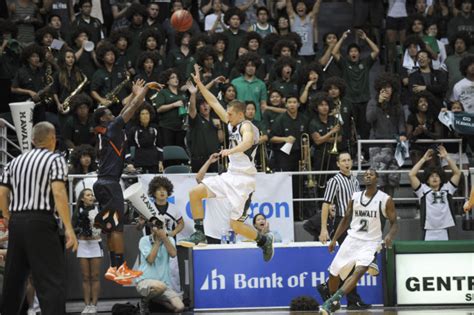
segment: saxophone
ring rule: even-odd
[[[130,79],[131,79],[129,74],[127,72],[126,78],[111,91],[110,92],[106,94],[105,98],[113,104],[114,103],[119,103],[120,101],[117,96],[124,86],[129,83]]]
[[[69,113],[70,109],[71,109],[70,106],[71,99],[80,92],[83,87],[87,84],[88,80],[88,78],[84,75],[83,74],[84,79],[83,80],[75,89],[64,101],[62,105],[61,111],[65,114]]]

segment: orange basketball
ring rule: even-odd
[[[189,30],[192,26],[193,20],[192,16],[189,11],[185,10],[177,10],[172,14],[170,24],[171,22],[172,27],[178,32],[184,32]]]

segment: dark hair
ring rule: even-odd
[[[296,45],[296,49],[298,52],[301,48],[303,44],[300,35],[294,32],[290,32],[281,38],[286,39],[293,43],[293,45]]]
[[[91,38],[91,34],[88,29],[83,26],[78,26],[80,27],[75,28],[71,35],[71,40],[74,44],[74,42],[80,34],[85,33],[86,33],[89,40]]]
[[[318,75],[317,87],[318,91],[320,89],[322,84],[323,70],[321,66],[318,61],[314,61],[309,64],[301,69],[299,72],[300,73],[299,78],[299,84],[300,86],[304,86],[308,81],[310,72],[313,71],[317,73]]]
[[[225,45],[227,49],[229,41],[227,37],[222,33],[215,33],[211,36],[210,40],[212,45],[215,45],[218,41],[222,41],[226,44]]]
[[[440,178],[442,183],[446,182],[446,174],[444,170],[439,166],[429,166],[424,169],[423,177],[423,181],[426,183],[427,183],[430,176],[435,173],[439,175]]]
[[[84,104],[88,106],[89,109],[91,109],[93,105],[93,101],[90,96],[85,93],[81,93],[76,95],[71,98],[70,107],[71,105],[71,112],[75,114],[76,110],[79,106]]]
[[[432,60],[433,60],[433,56],[432,55],[428,50],[424,49],[420,49],[420,51],[419,49],[416,55],[416,58],[418,58],[418,56],[422,53],[426,53],[429,59]]]
[[[230,83],[226,83],[228,84],[223,84],[221,88],[222,89],[220,89],[223,94],[223,98],[225,95],[225,94],[229,88],[233,88],[236,93],[236,89],[234,85]]]
[[[258,41],[259,45],[260,48],[262,44],[262,38],[260,34],[254,31],[249,31],[251,32],[247,32],[242,42],[243,46],[247,47],[248,50],[248,45],[250,41],[251,40],[255,39]]]
[[[166,70],[161,73],[159,79],[160,83],[164,84],[166,85],[170,78],[172,74],[176,74],[178,77],[179,79],[179,74],[177,70],[175,68],[171,68]]]
[[[281,73],[284,67],[286,66],[290,66],[292,70],[292,74],[296,73],[295,72],[296,66],[296,61],[291,57],[282,56],[278,58],[273,67],[275,69],[275,73],[278,78],[281,78]]]
[[[325,80],[322,89],[323,91],[327,92],[330,90],[331,86],[336,86],[339,90],[341,100],[344,96],[346,91],[347,85],[344,79],[334,76]]]
[[[163,176],[155,176],[150,182],[148,188],[148,195],[153,196],[156,191],[157,190],[162,187],[167,191],[168,195],[168,196],[172,195],[174,187],[171,181],[167,178]]]
[[[16,38],[16,37],[18,33],[18,28],[15,23],[13,23],[10,19],[6,19],[0,18],[0,34],[11,34],[12,38]]]
[[[101,124],[101,118],[105,115],[106,111],[109,108],[105,107],[100,107],[96,109],[93,114],[93,120],[95,124],[95,126],[100,126]]]
[[[270,16],[270,13],[268,9],[264,6],[259,6],[256,10],[256,16],[258,16],[260,12],[261,11],[265,11],[267,14],[268,15]]]
[[[346,154],[348,154],[350,156],[351,160],[352,158],[351,154],[347,151],[340,151],[337,156],[337,161],[339,161],[339,160],[341,156],[341,155]]]
[[[95,161],[96,156],[96,152],[94,147],[88,144],[81,144],[74,149],[71,155],[71,164],[73,165],[74,173],[82,173],[82,171],[80,163],[80,158],[85,155],[87,155],[91,157],[91,164],[89,170],[94,172],[97,168]]]
[[[236,7],[231,7],[225,12],[224,16],[224,20],[225,24],[229,25],[229,20],[235,15],[237,15],[238,16],[240,20],[240,24],[243,24],[245,21],[245,17],[246,19],[245,13]]]
[[[157,44],[157,49],[161,49],[160,48],[162,44],[162,39],[159,32],[152,28],[151,28],[142,32],[142,33],[140,36],[140,47],[142,50],[146,50],[146,47],[147,41],[149,37],[153,37],[156,40]]]
[[[424,42],[418,35],[413,34],[408,36],[407,36],[403,44],[404,50],[405,50],[411,45],[419,46],[421,50],[426,48],[426,44]]]
[[[92,0],[80,0],[78,4],[79,8],[80,8],[86,3],[90,3],[92,6]]]
[[[132,42],[132,33],[126,29],[118,29],[116,30],[111,32],[111,33],[109,36],[109,41],[113,44],[115,45],[120,39],[121,38],[125,38],[129,47]]]
[[[255,103],[256,102],[249,100],[251,101],[245,101],[245,108],[249,107],[248,106],[248,105],[252,105],[256,110],[257,108],[257,107]]]
[[[254,226],[256,223],[256,219],[257,221],[258,216],[263,216],[265,220],[266,219],[268,218],[262,213],[258,213],[253,217],[252,221]]]
[[[382,89],[386,87],[387,86],[391,86],[393,91],[393,94],[397,93],[400,89],[399,78],[397,74],[387,72],[383,72],[378,75],[374,82],[374,88],[377,93]]]
[[[150,122],[154,121],[155,116],[155,112],[154,107],[149,104],[146,102],[144,102],[136,111],[134,117],[134,121],[138,127],[139,125],[140,127],[140,115],[141,111],[146,110],[149,112],[150,116]]]
[[[293,311],[318,311],[319,309],[319,304],[313,297],[309,296],[299,296],[292,299],[290,305],[290,310]]]
[[[189,48],[191,55],[194,55],[196,53],[197,49],[197,44],[200,42],[204,42],[205,46],[206,45],[210,44],[210,37],[206,33],[202,33],[197,35],[192,36],[189,44]]]
[[[461,73],[465,78],[467,75],[467,71],[469,66],[474,63],[474,55],[470,54],[471,55],[467,55],[460,61],[459,68]]]
[[[281,50],[285,47],[289,48],[291,52],[291,56],[293,57],[296,56],[296,51],[295,47],[292,42],[286,39],[281,39],[277,41],[273,48],[272,53],[274,57],[275,58],[276,58],[280,57],[281,53]]]
[[[238,65],[238,68],[240,72],[240,73],[244,73],[246,67],[250,62],[254,64],[257,69],[261,64],[261,60],[258,54],[253,52],[249,52],[239,57],[241,58],[237,61]]]
[[[377,179],[379,176],[379,174],[375,168],[370,167],[364,172],[370,171],[374,172],[374,173]]]
[[[455,0],[454,3],[454,4],[457,9],[461,9],[462,4],[466,2],[468,2],[472,4],[472,0]]]
[[[44,61],[45,55],[44,49],[40,46],[37,44],[31,44],[22,49],[21,59],[24,64],[28,64],[28,59],[32,56],[30,55],[37,54],[39,57],[41,62]]]
[[[288,102],[288,100],[292,98],[296,98],[296,99],[299,104],[299,96],[295,93],[292,92],[288,93],[285,97],[285,101]]]
[[[103,60],[106,54],[111,51],[112,52],[114,53],[116,61],[119,54],[119,53],[116,47],[110,43],[108,42],[104,42],[103,44],[99,45],[96,49],[96,54],[98,63],[103,66],[104,65],[104,61]]]
[[[326,45],[326,41],[328,36],[331,35],[335,35],[337,40],[339,40],[339,37],[337,33],[335,32],[328,31],[330,32],[326,32],[323,36],[323,45]]]
[[[309,105],[309,109],[315,113],[319,112],[317,110],[317,109],[320,104],[324,101],[328,104],[329,108],[332,108],[332,103],[333,103],[332,99],[328,94],[327,92],[317,92],[312,98]]]
[[[354,48],[358,50],[359,54],[361,51],[361,49],[359,45],[355,43],[352,43],[348,45],[346,52],[347,54],[351,51],[350,50]]]
[[[461,101],[451,101],[453,102],[449,102],[447,105],[448,110],[452,110],[452,106],[457,103],[458,104],[460,104],[463,112],[465,111],[464,106]]]
[[[269,33],[262,41],[262,45],[263,49],[267,55],[271,55],[274,47],[276,44],[280,39],[280,35],[276,33]]]
[[[140,15],[144,18],[147,17],[147,10],[145,6],[141,4],[137,3],[133,3],[128,9],[126,12],[126,16],[128,21],[132,21],[133,16],[136,15]]]
[[[423,91],[419,93],[416,93],[413,97],[410,105],[409,108],[412,113],[418,113],[418,103],[420,99],[424,98],[428,101],[427,117],[432,119],[436,117],[436,114],[435,109],[437,108],[436,101],[434,97],[430,92],[426,91]]]
[[[47,34],[50,34],[53,38],[57,39],[58,37],[56,30],[50,26],[46,26],[39,29],[35,32],[35,40],[39,45],[43,45],[42,44],[43,37]]]
[[[191,39],[192,37],[192,32],[188,31],[184,31],[186,32],[176,32],[175,37],[175,43],[178,47],[181,46],[181,42],[186,35],[189,35]]]
[[[47,20],[49,24],[50,22],[51,24],[51,20],[55,17],[58,17],[61,22],[62,22],[62,19],[60,15],[58,14],[53,13],[49,15]]]
[[[455,43],[458,39],[461,39],[463,41],[464,41],[466,47],[466,51],[469,50],[471,43],[471,41],[469,33],[466,31],[459,31],[453,35],[449,41],[449,43],[454,51]]]
[[[234,100],[229,103],[228,102],[227,108],[231,107],[235,110],[233,111],[245,113],[246,105],[246,104],[241,101],[237,100]]]
[[[415,21],[421,21],[423,25],[423,31],[426,27],[426,20],[424,16],[418,13],[412,15],[408,18],[407,27],[407,31],[406,33],[410,35],[413,34],[412,27]]]
[[[207,46],[203,47],[196,52],[196,55],[195,60],[196,58],[196,63],[202,67],[204,67],[204,62],[208,57],[212,57],[215,63],[216,60],[217,62],[218,55],[217,57],[217,53],[213,47],[209,45],[205,45]]]
[[[154,63],[154,67],[156,67],[158,63],[158,58],[157,53],[152,52],[148,51],[144,51],[146,52],[142,52],[138,57],[137,62],[137,68],[143,70],[144,68],[144,63],[147,59],[151,59]]]
[[[79,194],[77,199],[76,210],[77,212],[80,209],[85,207],[84,203],[82,199],[87,191],[91,191],[93,194],[93,189],[89,188],[84,188]]]

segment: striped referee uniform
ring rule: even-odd
[[[54,153],[45,148],[36,148],[15,158],[5,167],[0,179],[0,185],[8,188],[10,195],[9,212],[10,210],[8,252],[5,269],[5,276],[3,290],[2,314],[18,314],[23,300],[27,278],[31,272],[43,314],[65,314],[65,263],[63,249],[58,232],[58,226],[54,216],[54,201],[51,183],[55,181],[65,182],[67,178],[67,163],[60,154]],[[2,192],[6,192],[3,187]]]
[[[354,192],[360,191],[360,187],[359,182],[355,176],[346,176],[341,171],[328,181],[324,196],[324,203],[332,204],[333,202],[336,206],[336,216],[334,224],[334,232],[344,216],[352,196]],[[348,233],[344,233],[340,238],[341,242],[344,240]]]

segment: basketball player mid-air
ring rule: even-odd
[[[259,136],[258,128],[244,118],[245,104],[239,101],[233,101],[228,104],[227,111],[223,108],[215,96],[201,82],[199,66],[195,65],[195,74],[191,74],[199,90],[207,102],[223,122],[227,123],[229,134],[229,148],[220,152],[221,157],[229,157],[229,166],[226,172],[215,176],[203,179],[201,183],[190,191],[190,203],[192,215],[195,222],[195,232],[187,239],[181,241],[177,244],[189,248],[201,243],[206,243],[203,224],[204,212],[202,201],[206,198],[215,198],[226,199],[231,205],[230,227],[237,233],[251,240],[255,240],[257,244],[263,251],[264,261],[270,261],[273,256],[273,237],[269,234],[258,233],[253,227],[244,223],[247,216],[246,205],[251,195],[255,190],[256,183],[255,176],[257,172],[254,162]]]
[[[336,242],[343,232],[350,226],[347,237],[339,249],[329,268],[329,290],[332,296],[321,306],[320,314],[328,315],[340,308],[340,299],[354,288],[359,280],[367,271],[369,266],[374,259],[374,255],[381,246],[383,225],[382,224],[382,219],[387,218],[390,222],[390,229],[384,240],[386,247],[391,248],[392,240],[398,229],[397,216],[393,200],[389,195],[377,189],[377,181],[378,175],[375,170],[369,169],[364,174],[365,190],[353,194],[344,218],[339,225],[329,246],[329,251],[333,252],[336,246]],[[340,278],[345,281],[342,287],[338,289]],[[355,269],[352,275],[348,276],[355,265]]]

